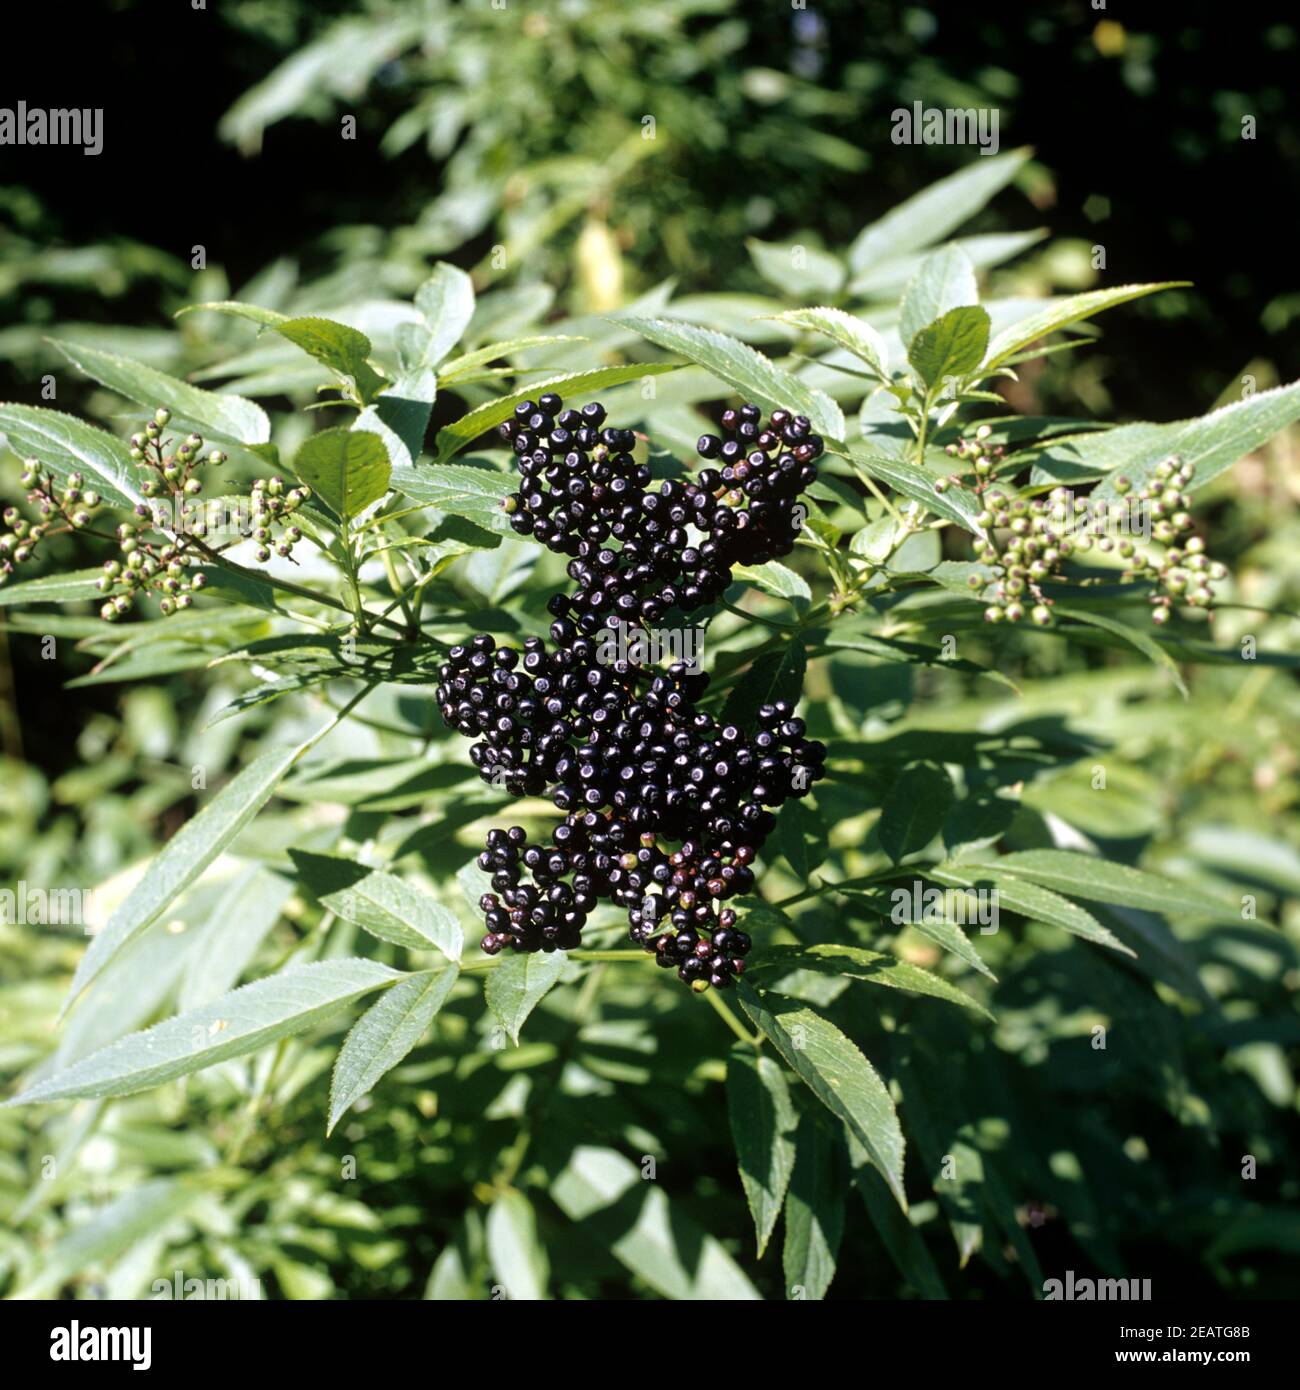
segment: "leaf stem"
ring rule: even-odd
[[[736,1015],[720,996],[717,990],[711,988],[701,992],[707,1001],[719,1015],[739,1040],[757,1049],[761,1046],[761,1040],[756,1034],[752,1034],[745,1028]]]

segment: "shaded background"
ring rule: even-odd
[[[889,111],[912,102],[999,107],[1002,147],[1034,145],[1037,173],[998,199],[974,230],[1029,228],[1049,219],[1056,238],[1107,248],[1105,283],[1180,278],[1195,282],[1177,333],[1168,333],[1164,317],[1184,308],[1165,298],[1133,315],[1129,332],[1087,384],[1118,418],[1169,418],[1209,404],[1249,363],[1266,358],[1283,381],[1300,375],[1300,287],[1294,272],[1292,205],[1300,167],[1300,126],[1287,94],[1300,59],[1300,27],[1288,5],[1093,8],[1087,3],[1036,4],[1002,12],[955,5],[927,7],[831,0],[798,12],[781,3],[649,6],[648,27],[670,28],[656,11],[681,12],[680,31],[696,45],[730,26],[723,60],[687,76],[680,90],[723,103],[724,129],[701,124],[610,189],[601,213],[616,232],[630,235],[631,286],[676,273],[684,290],[705,288],[745,259],[736,241],[748,232],[775,241],[811,225],[839,245],[874,217],[970,156],[965,148],[891,145]],[[321,235],[348,224],[389,230],[415,221],[438,188],[444,163],[417,142],[397,155],[379,153],[384,132],[429,88],[418,47],[397,43],[353,99],[336,103],[314,82],[295,113],[267,130],[260,154],[247,157],[212,134],[235,100],[294,50],[357,8],[346,4],[220,3],[205,11],[109,0],[59,8],[57,22],[31,14],[33,42],[8,50],[4,100],[105,107],[106,152],[0,150],[0,207],[24,238],[69,248],[130,239],[178,260],[153,266],[143,256],[122,303],[99,303],[99,313],[162,319],[158,282],[178,284],[191,243],[202,242],[238,285],[292,246],[309,266],[330,260]],[[531,154],[563,152],[585,127],[598,155],[603,123],[597,61],[609,47],[583,52],[569,81],[548,86],[549,106],[520,106]],[[780,72],[825,94],[789,112],[845,146],[810,154],[791,127],[778,126],[767,140],[746,138],[774,110],[747,71]],[[97,307],[77,299],[84,287],[36,271],[0,296],[4,318],[84,317]],[[620,94],[672,79],[677,44],[612,44]],[[501,45],[507,68],[611,6],[512,3],[511,18],[550,16],[550,34]],[[645,209],[692,213],[684,241],[666,244]],[[494,241],[487,231],[438,252],[473,265]],[[680,95],[660,84],[641,109],[660,113]],[[357,141],[338,139],[338,116],[357,116]],[[475,12],[481,25],[500,21],[485,5],[432,7]],[[1241,139],[1243,115],[1257,119],[1255,139]],[[555,239],[560,250],[576,235],[576,218]],[[381,14],[417,11],[418,6],[373,7]],[[76,43],[59,41],[65,22]]]

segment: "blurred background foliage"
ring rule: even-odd
[[[196,11],[117,0],[86,19],[75,52],[32,53],[27,100],[105,106],[106,153],[3,151],[0,170],[0,396],[40,404],[43,373],[56,373],[58,405],[121,426],[120,402],[68,371],[46,335],[102,346],[199,381],[310,401],[313,377],[234,320],[171,314],[183,304],[229,297],[355,321],[379,343],[434,259],[454,260],[493,293],[478,342],[540,322],[597,331],[603,311],[640,303],[788,350],[789,334],[755,315],[816,301],[887,315],[915,262],[855,271],[851,247],[860,229],[973,155],[967,148],[892,145],[890,111],[903,105],[998,107],[1002,150],[1032,145],[1035,155],[961,234],[978,237],[986,298],[1029,298],[1130,281],[1189,279],[1195,287],[1137,302],[1086,351],[1044,358],[1008,391],[1018,413],[1166,421],[1300,375],[1299,297],[1288,198],[1300,165],[1294,74],[1300,28],[1289,10],[1194,5],[1138,17],[1070,2],[1007,10],[829,0],[805,8],[715,0],[365,3],[246,0]],[[1287,669],[1198,669],[1186,703],[1151,668],[1027,638],[1020,699],[940,673],[835,658],[809,684],[827,732],[1049,728],[1077,746],[1070,767],[1047,778],[1024,769],[1026,804],[1116,857],[1258,895],[1262,924],[1179,933],[1153,994],[1081,945],[1004,933],[980,942],[999,983],[993,1034],[942,1018],[919,1041],[896,1027],[912,1005],[881,1010],[875,1044],[908,1101],[940,1089],[970,1096],[970,1134],[1001,1159],[983,1257],[959,1271],[937,1213],[922,1211],[898,1275],[861,1200],[848,1202],[836,1297],[930,1293],[1023,1298],[1043,1268],[1152,1276],[1163,1292],[1295,1295],[1298,1188],[1283,1172],[1297,1140],[1300,691]],[[757,1262],[725,1132],[714,1016],[643,982],[610,978],[594,1025],[581,991],[555,992],[522,1050],[492,1051],[459,993],[425,1043],[329,1143],[320,1123],[331,1049],[310,1039],[133,1100],[49,1114],[0,1113],[0,1289],[139,1296],[160,1270],[252,1279],[281,1296],[484,1296],[514,1223],[537,1223],[541,1286],[562,1297],[781,1295],[781,1269]],[[144,686],[94,678],[75,623],[41,615],[32,630],[60,637],[52,661],[16,627],[0,630],[0,879],[125,886],[144,856],[192,813],[191,765],[218,776],[259,741],[287,738],[288,709],[195,731],[233,692],[196,673],[161,674]],[[102,1005],[53,1038],[48,1027],[84,940],[73,930],[0,927],[0,1062],[11,1077],[57,1046],[62,1061],[147,1018],[184,986],[187,959],[242,885],[235,864],[191,895]],[[1200,493],[1197,518],[1235,577],[1237,599],[1282,613],[1223,610],[1217,642],[1290,650],[1300,598],[1300,459],[1293,430]],[[716,1285],[661,1253],[663,1213],[638,1207],[626,1154],[657,1156],[679,1250],[726,1249]],[[1088,1030],[1103,1013],[1150,1039],[1143,1073],[1095,1061]],[[871,820],[823,795],[833,862],[849,871]],[[264,946],[268,962],[290,953],[314,910],[292,898]],[[479,1203],[503,1184],[550,1192],[524,1212]],[[800,922],[827,940],[847,930],[836,908],[812,902]],[[1104,818],[1093,811],[1088,776],[1098,760],[1113,772]],[[349,760],[389,758],[408,746],[377,730]],[[440,397],[434,428],[482,397]],[[1243,1154],[1260,1159],[1254,1186],[1235,1181]],[[1029,821],[1007,831],[1014,849],[1036,843]],[[364,839],[369,811],[352,805],[348,830]],[[278,845],[244,847],[273,873]],[[592,1133],[587,1094],[605,1098],[600,1130]],[[0,488],[18,493],[11,459]]]

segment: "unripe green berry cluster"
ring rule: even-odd
[[[974,519],[986,532],[975,547],[976,558],[993,570],[996,584],[984,618],[992,623],[1021,621],[1027,614],[1038,627],[1052,623],[1052,600],[1042,593],[1043,581],[1059,575],[1066,558],[1093,550],[1116,554],[1129,562],[1122,578],[1151,580],[1160,588],[1151,598],[1153,621],[1162,625],[1168,621],[1175,601],[1206,609],[1213,601],[1211,582],[1226,578],[1226,567],[1205,557],[1202,539],[1193,535],[1180,546],[1173,545],[1192,528],[1189,499],[1183,491],[1193,475],[1193,465],[1172,459],[1160,463],[1151,481],[1134,495],[1131,482],[1121,475],[1114,480],[1118,500],[1078,496],[1059,486],[1040,499],[1009,496],[1000,490],[977,487],[983,507]],[[1134,503],[1151,519],[1151,538],[1165,548],[1154,554],[1139,549],[1143,537],[1131,534]],[[973,574],[968,582],[973,590],[985,588],[985,581]]]
[[[300,527],[290,524],[291,516],[310,498],[311,490],[304,484],[286,489],[283,479],[273,476],[270,480],[259,479],[254,482],[251,494],[254,515],[251,536],[257,543],[256,558],[261,563],[269,562],[273,554],[286,558],[291,557],[295,544],[303,538]]]
[[[963,438],[955,443],[946,446],[945,453],[949,456],[960,460],[962,465],[953,474],[937,479],[934,485],[936,493],[943,494],[951,485],[961,483],[965,477],[974,474],[976,491],[982,491],[996,471],[1005,455],[1005,446],[988,444],[992,431],[989,425],[980,425],[975,432],[974,438]]]
[[[83,475],[74,471],[60,483],[35,457],[24,460],[21,482],[28,489],[27,500],[38,514],[38,520],[31,521],[15,506],[7,507],[0,516],[5,529],[0,532],[0,583],[4,583],[18,566],[30,561],[36,554],[41,542],[49,537],[83,529],[88,526],[101,501],[96,491],[85,488]]]
[[[1227,566],[1206,556],[1204,538],[1191,533],[1190,499],[1184,489],[1189,486],[1195,471],[1192,463],[1169,459],[1159,463],[1151,480],[1135,496],[1146,505],[1153,520],[1151,531],[1153,539],[1166,547],[1156,555],[1137,553],[1124,578],[1146,578],[1159,585],[1159,592],[1151,596],[1152,620],[1160,626],[1168,622],[1175,602],[1210,610],[1215,598],[1214,585],[1228,578]],[[1117,479],[1116,489],[1124,496],[1132,489],[1127,479]]]
[[[148,522],[136,518],[122,523],[117,529],[120,557],[104,562],[102,575],[95,587],[107,597],[99,611],[105,621],[115,621],[133,608],[136,598],[152,593],[158,597],[160,610],[165,617],[191,606],[194,594],[206,585],[206,576],[200,572],[188,577],[185,572],[195,560],[182,544],[171,542],[159,545],[147,538]]]

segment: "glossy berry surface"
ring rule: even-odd
[[[501,646],[487,632],[451,649],[439,671],[437,702],[447,726],[471,739],[470,758],[484,780],[517,796],[547,795],[564,816],[546,844],[529,844],[523,827],[490,831],[478,864],[494,890],[479,902],[487,929],[480,945],[487,953],[573,950],[596,904],[609,901],[627,910],[630,937],[693,989],[726,988],[743,972],[751,942],[725,903],[754,889],[753,863],[776,822],[772,809],[803,794],[823,775],[825,747],[809,738],[789,701],[762,706],[754,731],[723,723],[699,706],[710,679],[679,661],[662,667],[601,658],[603,635],[692,614],[722,598],[736,565],[756,565],[790,553],[798,530],[797,497],[815,481],[823,444],[804,417],[778,409],[764,425],[757,405],[723,412],[721,436],[702,435],[697,451],[709,464],[691,480],[654,483],[650,468],[637,460],[635,432],[610,426],[599,402],[568,410],[554,392],[520,403],[498,432],[514,451],[519,487],[502,502],[513,530],[566,557],[571,587],[549,598],[550,641],[530,636],[518,648]]]

